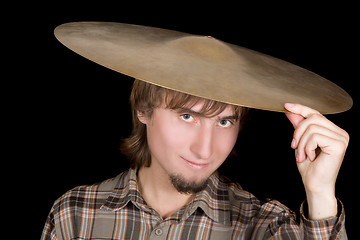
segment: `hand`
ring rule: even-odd
[[[337,210],[336,206],[335,189],[335,184],[339,169],[342,163],[349,140],[349,135],[343,130],[327,119],[317,111],[299,104],[285,104],[285,108],[291,113],[285,113],[295,129],[291,146],[295,150],[297,165],[302,178],[306,193],[309,207],[309,217],[312,219],[320,219],[336,215]]]

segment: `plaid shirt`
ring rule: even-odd
[[[138,190],[136,179],[136,171],[130,169],[113,178],[99,184],[78,187],[66,193],[56,201],[52,208],[45,225],[41,239],[172,239],[197,239],[201,240],[208,239],[346,239],[344,224],[345,215],[342,209],[339,217],[318,221],[309,221],[302,214],[300,226],[295,220],[295,214],[286,207],[277,201],[273,200],[263,203],[249,193],[227,179],[216,174],[212,175],[206,189],[198,193],[192,201],[181,209],[166,219],[162,219],[156,211],[146,204]]]

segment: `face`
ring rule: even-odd
[[[147,125],[147,131],[148,143],[152,158],[150,168],[156,168],[156,172],[171,179],[174,186],[179,192],[188,193],[193,193],[201,190],[208,178],[226,159],[234,147],[239,131],[239,122],[234,115],[233,108],[229,105],[224,111],[217,115],[212,117],[207,117],[199,113],[203,104],[200,102],[190,109],[174,110],[163,107],[156,108],[150,118],[139,116],[140,121]]]

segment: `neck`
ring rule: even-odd
[[[172,184],[170,179],[167,173],[163,172],[161,167],[154,166],[153,164],[147,168],[143,167],[139,170],[138,175],[138,182],[140,191],[146,203],[158,212],[160,216],[164,219],[168,217],[180,209],[188,203],[193,199],[194,195],[188,194],[184,194],[180,193],[176,190]]]

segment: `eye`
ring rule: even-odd
[[[220,120],[218,124],[220,127],[226,128],[231,126],[232,124],[233,123],[229,120]]]
[[[179,117],[186,122],[190,122],[194,121],[194,118],[189,114],[183,114]]]

